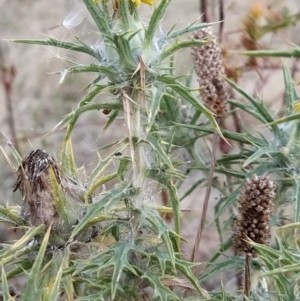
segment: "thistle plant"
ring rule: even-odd
[[[172,132],[173,120],[159,119],[159,112],[165,108],[176,106],[176,97],[182,97],[194,107],[196,112],[203,113],[211,124],[221,134],[212,112],[201,103],[193,93],[173,76],[170,60],[177,51],[183,48],[206,44],[206,39],[177,40],[181,35],[204,27],[209,24],[193,24],[184,29],[161,34],[159,26],[170,0],[161,0],[154,9],[148,24],[142,22],[138,12],[139,1],[100,1],[84,0],[82,4],[93,20],[101,37],[100,47],[88,46],[78,38],[78,43],[59,41],[53,38],[46,40],[15,40],[15,42],[58,47],[87,54],[91,57],[91,63],[86,65],[73,62],[71,67],[60,72],[62,80],[71,73],[95,73],[96,77],[86,88],[87,94],[79,103],[77,108],[63,119],[53,130],[66,128],[66,133],[62,146],[60,164],[46,151],[34,150],[23,161],[17,156],[19,166],[11,165],[18,175],[14,190],[20,190],[23,200],[22,208],[8,208],[2,212],[10,222],[27,229],[21,241],[3,248],[1,257],[5,264],[15,263],[28,253],[29,259],[21,261],[21,265],[8,274],[2,273],[3,283],[9,278],[28,270],[28,282],[23,294],[24,301],[33,293],[41,300],[56,300],[60,295],[69,300],[149,300],[182,300],[183,292],[176,294],[164,284],[164,279],[173,279],[172,285],[181,284],[180,275],[186,278],[192,288],[203,297],[209,296],[201,287],[191,269],[194,265],[181,259],[180,213],[179,198],[172,180],[181,178],[171,157],[173,150],[178,147],[166,137]],[[93,110],[104,110],[108,114],[107,129],[118,118],[123,118],[128,133],[123,139],[115,143],[116,148],[113,154],[99,161],[87,179],[80,179],[73,155],[71,138],[74,127],[81,114]],[[162,188],[169,190],[171,207],[158,206],[155,199]],[[158,213],[171,211],[174,218],[174,230],[169,228]],[[96,189],[114,178],[119,182],[104,194],[99,194]],[[106,175],[112,163],[118,164],[117,172]],[[96,100],[96,96],[110,94],[109,101]],[[113,155],[128,150],[128,155],[119,158]],[[145,288],[153,288],[147,296]],[[142,2],[153,4],[151,0]],[[165,129],[160,128],[165,123]]]
[[[9,205],[0,207],[0,220],[23,230],[21,240],[3,243],[0,255],[2,268],[1,279],[3,300],[60,300],[198,300],[299,300],[299,249],[296,231],[300,221],[299,164],[299,100],[290,71],[284,64],[283,70],[286,93],[284,115],[279,118],[265,103],[225,77],[220,47],[208,24],[193,23],[182,29],[161,29],[160,24],[171,0],[136,0],[102,1],[84,0],[77,3],[82,13],[94,23],[98,41],[86,43],[83,35],[75,34],[72,41],[61,41],[51,37],[44,40],[14,40],[14,42],[61,48],[86,55],[90,61],[84,65],[67,58],[70,67],[58,72],[62,85],[67,75],[79,73],[94,75],[94,80],[86,83],[86,94],[74,110],[65,116],[51,131],[66,130],[61,149],[54,153],[36,148],[23,158],[11,147],[14,160],[1,149],[15,175],[15,193],[20,196],[21,206]],[[210,191],[212,187],[221,195],[214,208],[214,222],[221,246],[203,266],[201,273],[193,273],[198,263],[186,261],[191,256],[182,248],[181,221],[187,214],[179,204],[200,186],[207,186],[203,205],[198,235],[204,232]],[[123,120],[125,128],[122,138],[108,145],[100,140],[98,158],[90,173],[75,165],[72,137],[78,119],[85,113],[102,110],[108,118],[103,130],[112,129],[116,120]],[[250,115],[262,126],[251,132],[241,121],[244,133],[219,128],[219,118],[232,118],[227,102],[235,112]],[[190,86],[192,75],[179,74],[174,65],[176,52],[183,48],[191,48],[195,72],[199,83],[196,88]],[[245,268],[245,292],[227,283],[214,290],[205,290],[206,282],[224,273],[224,283],[228,278],[225,273]],[[184,192],[181,186],[192,169],[205,174]],[[235,152],[217,157],[218,137],[235,148]],[[27,282],[23,290],[17,291],[8,284],[20,275],[25,275]],[[150,3],[151,15],[147,23],[140,18],[138,6]],[[290,55],[298,52],[294,51],[250,53],[246,55]],[[231,245],[246,253],[245,258],[230,255]],[[165,213],[172,214],[174,227],[168,226],[163,217]],[[161,191],[167,191],[167,201],[163,206],[158,203]],[[235,91],[238,99],[228,99],[229,87]],[[177,156],[181,150],[188,154],[188,161]],[[113,148],[111,155],[103,156],[102,149]],[[194,247],[193,262],[198,251],[199,238]],[[214,135],[212,147],[207,143],[208,135]],[[186,40],[182,38],[185,33],[192,36]],[[109,190],[100,190],[105,183]],[[202,243],[199,252],[207,247]]]

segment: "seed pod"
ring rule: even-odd
[[[223,66],[223,59],[220,48],[217,43],[215,35],[212,32],[210,28],[205,28],[194,33],[193,37],[196,39],[208,39],[208,43],[203,46],[192,47],[192,56],[196,72],[200,86],[200,93],[202,100],[209,109],[219,117],[226,117],[227,113],[227,100],[229,96],[229,86],[223,77],[225,74]]]
[[[239,210],[240,214],[237,219],[234,226],[234,231],[232,237],[232,242],[238,250],[244,252],[249,256],[257,257],[257,255],[254,249],[247,241],[247,237],[253,240],[254,242],[267,245],[271,237],[270,226],[269,227],[271,215],[273,208],[273,202],[275,195],[275,186],[273,182],[269,180],[268,176],[258,177],[257,175],[253,175],[252,179],[247,179],[246,183],[239,196]]]
[[[31,152],[22,162],[17,172],[18,177],[14,187],[14,192],[19,189],[23,197],[23,204],[21,212],[21,216],[25,222],[32,226],[38,226],[42,224],[47,228],[52,224],[52,231],[55,235],[51,236],[55,238],[53,243],[57,245],[63,245],[68,239],[73,227],[83,215],[85,210],[83,197],[84,192],[75,181],[64,175],[62,171],[51,155],[38,149]]]

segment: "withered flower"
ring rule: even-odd
[[[227,83],[224,79],[225,74],[223,66],[223,59],[221,51],[214,34],[212,33],[211,28],[204,28],[194,33],[193,36],[196,39],[208,39],[208,43],[206,45],[194,47],[192,49],[192,56],[196,72],[200,86],[200,93],[202,100],[209,109],[219,117],[226,117],[227,113],[227,100],[229,96],[229,87]]]
[[[256,243],[268,245],[271,237],[270,224],[271,215],[273,208],[273,201],[275,197],[275,186],[273,182],[269,180],[269,176],[258,177],[257,175],[253,175],[252,179],[247,179],[244,187],[239,196],[239,210],[240,214],[237,219],[234,226],[234,231],[232,237],[232,241],[237,250],[245,253],[249,256],[256,257],[257,255],[254,249],[247,241],[247,237]]]
[[[20,190],[24,201],[21,212],[21,216],[29,225],[36,226],[43,224],[47,227],[52,224],[52,230],[57,238],[55,244],[64,244],[71,232],[73,227],[84,214],[84,192],[75,181],[63,174],[62,171],[51,155],[42,150],[37,149],[31,152],[22,162],[17,172],[18,177],[13,191]]]

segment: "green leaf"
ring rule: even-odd
[[[278,138],[281,136],[279,129],[276,125],[270,123],[273,123],[274,119],[270,114],[265,108],[262,102],[258,101],[251,96],[242,89],[236,85],[233,81],[230,80],[225,78],[226,81],[238,92],[247,99],[249,100],[253,107],[259,115],[263,118],[264,122],[269,124],[271,126],[275,136]]]
[[[38,253],[35,259],[34,263],[30,272],[28,276],[27,283],[23,293],[22,300],[23,301],[32,301],[32,296],[33,296],[37,299],[39,299],[40,292],[39,289],[39,281],[40,283],[39,277],[46,250],[50,235],[51,229],[51,227],[49,227],[44,237]]]
[[[117,289],[118,284],[122,273],[125,269],[132,272],[133,274],[137,275],[135,270],[128,260],[129,253],[133,247],[132,242],[119,242],[112,246],[106,253],[110,253],[110,257],[109,261],[104,264],[101,268],[101,270],[105,270],[106,269],[110,266],[114,266],[114,270],[111,281],[111,295],[112,299],[114,299]]]
[[[116,185],[100,200],[94,204],[87,207],[87,213],[75,228],[70,238],[70,239],[74,238],[77,234],[87,227],[89,227],[89,224],[93,218],[97,216],[101,211],[105,210],[107,213],[111,205],[122,199],[133,197],[139,193],[139,190],[130,186],[130,185],[126,183],[121,183],[123,184]]]
[[[209,271],[203,273],[198,279],[200,283],[206,281],[211,278],[221,274],[229,270],[242,270],[244,266],[244,258],[234,256],[236,257],[230,257],[225,261],[220,263],[216,263],[214,264],[214,268],[209,270]]]
[[[213,125],[218,133],[222,138],[224,138],[216,121],[214,117],[213,118],[213,113],[202,104],[201,104],[198,100],[194,95],[190,93],[190,91],[174,78],[166,76],[159,76],[158,75],[157,80],[171,88],[173,90],[183,98],[194,106],[196,110],[198,110],[204,114]]]
[[[13,300],[9,293],[9,289],[7,279],[5,270],[3,266],[2,265],[1,274],[2,290],[2,296],[1,300],[6,301],[11,301]]]
[[[21,274],[24,274],[24,271],[26,271],[32,268],[33,262],[32,260],[27,259],[23,259],[14,263],[16,266],[14,269],[10,270],[7,274],[7,279],[11,279]]]
[[[210,298],[209,294],[199,285],[199,282],[192,271],[192,268],[200,264],[196,263],[192,263],[176,258],[175,264],[176,270],[180,271],[182,274],[186,276],[186,278],[190,280],[190,281],[198,292],[199,292],[202,297],[206,298]]]
[[[92,0],[83,0],[83,1],[91,15],[95,22],[100,32],[103,36],[107,36],[109,37],[111,33],[111,30],[108,23],[109,16],[105,14],[105,10],[101,10],[99,5],[97,4]]]
[[[119,6],[119,11],[120,17],[122,24],[123,29],[124,31],[128,31],[130,28],[130,23],[131,25],[130,19],[131,21],[132,16],[130,15],[129,6],[128,0],[123,0],[125,1],[120,1]]]
[[[66,174],[75,176],[77,179],[77,170],[74,156],[72,144],[71,139],[67,139],[69,140],[65,143],[63,145],[61,153],[62,155],[62,165],[61,163],[62,171]]]
[[[180,206],[179,199],[176,187],[174,186],[173,181],[174,173],[171,172],[167,169],[155,168],[151,168],[153,169],[148,170],[147,176],[152,179],[153,179],[164,185],[168,188],[170,195],[170,199],[172,206],[172,210],[174,222],[175,230],[178,236],[177,241],[177,249],[179,252],[180,236],[179,238],[180,232]]]
[[[285,116],[274,121],[268,124],[272,126],[280,124],[289,122],[295,120],[299,120],[300,118],[300,112],[292,114],[291,114],[287,116]]]
[[[89,64],[87,65],[79,65],[73,66],[68,69],[67,69],[63,72],[70,73],[79,73],[92,72],[99,73],[101,76],[106,77],[114,83],[122,82],[123,80],[122,74],[119,73],[114,70],[113,66],[105,66],[94,64]]]
[[[118,173],[113,173],[108,175],[100,177],[99,179],[95,179],[95,180],[91,185],[87,191],[85,195],[85,199],[88,200],[89,200],[91,196],[97,188],[101,185],[102,185],[107,182],[117,177],[118,175]],[[86,203],[88,203],[87,201]]]
[[[173,167],[172,163],[170,159],[165,152],[159,140],[161,138],[154,137],[153,135],[149,134],[144,142],[148,143],[157,153],[161,160],[162,161],[171,169],[173,169]]]
[[[134,68],[134,67],[136,64],[136,62],[133,50],[131,49],[130,44],[127,38],[125,38],[125,35],[128,33],[123,33],[125,34],[119,35],[115,34],[113,38],[113,39],[116,49],[118,49],[118,53],[120,58],[120,64],[122,67],[129,68]]]
[[[55,208],[59,215],[65,225],[68,225],[70,222],[68,214],[68,210],[66,202],[66,197],[62,190],[61,186],[60,185],[57,181],[55,174],[51,166],[49,169],[49,174],[51,187],[51,191],[53,195],[54,203]]]
[[[53,252],[53,254],[52,259],[50,265],[49,265],[44,273],[46,273],[43,280],[43,288],[44,286],[42,300],[49,301],[54,301],[58,300],[59,296],[59,292],[64,264],[64,261],[69,258],[63,254],[65,252],[62,250],[57,250]]]
[[[160,103],[162,99],[163,94],[159,91],[153,86],[152,86],[150,90],[151,94],[151,99],[150,101],[151,105],[150,110],[148,114],[148,122],[146,132],[149,133],[155,120],[155,118],[160,107]]]
[[[172,55],[181,49],[193,47],[203,46],[203,45],[207,44],[207,41],[205,40],[197,40],[191,39],[193,40],[186,40],[174,43],[173,45],[167,48],[162,52],[160,56],[160,60],[163,60]]]
[[[215,24],[219,24],[219,22],[205,23],[203,23],[195,25],[195,22],[192,23],[186,27],[182,29],[174,31],[173,30],[168,33],[167,36],[168,39],[175,39],[187,33],[188,33],[192,32],[197,31],[204,28],[215,25]]]
[[[246,55],[252,57],[282,57],[295,58],[299,58],[300,56],[300,48],[298,47],[293,48],[295,49],[285,50],[267,50],[247,51],[239,51],[238,53],[242,55]]]
[[[73,112],[65,116],[63,120],[58,123],[51,131],[52,132],[59,129],[62,129],[68,125],[69,125],[66,135],[64,139],[66,141],[68,140],[71,134],[76,122],[80,116],[82,114],[88,111],[104,109],[113,110],[120,110],[123,108],[121,103],[97,103],[95,104],[88,104],[78,108]]]
[[[74,51],[88,54],[99,60],[100,58],[99,53],[94,50],[93,49],[86,46],[81,45],[73,43],[60,41],[53,38],[49,38],[48,40],[31,40],[13,39],[8,41],[19,43],[28,44],[40,45],[51,46],[70,50]]]
[[[44,232],[44,225],[41,225],[37,227],[36,228],[32,227],[26,232],[24,236],[14,243],[13,245],[3,249],[0,252],[0,259],[2,260],[2,264],[6,264],[8,259],[8,256],[13,254],[15,252],[22,249],[30,240],[36,236],[36,235],[41,234]]]
[[[5,221],[12,223],[19,226],[23,225],[23,222],[18,211],[17,213],[14,209],[16,208],[6,207],[0,204],[0,219],[5,218]]]
[[[247,167],[247,166],[261,157],[265,154],[268,154],[270,151],[270,149],[267,149],[261,148],[259,149],[248,158],[244,163],[242,167],[244,168]]]
[[[283,72],[285,87],[285,98],[287,106],[287,114],[285,115],[288,115],[292,114],[294,105],[297,100],[299,100],[299,98],[297,95],[295,88],[294,80],[293,79],[289,69],[285,63],[283,61]]]
[[[233,140],[241,143],[248,144],[255,146],[266,146],[266,144],[264,140],[254,136],[249,133],[245,132],[246,133],[237,133],[222,129],[222,133],[225,138]],[[204,126],[200,126],[189,124],[184,124],[174,123],[178,128],[178,129],[182,127],[191,129],[196,131],[203,132],[209,134],[213,134],[214,132],[215,131]]]
[[[201,179],[197,181],[192,185],[190,187],[185,193],[181,196],[179,201],[181,202],[182,201],[192,193],[197,187],[201,187],[201,184],[205,181],[204,177],[203,179]]]
[[[165,14],[165,12],[167,8],[171,1],[172,0],[161,0],[159,4],[155,10],[154,11],[149,22],[148,27],[145,34],[144,42],[144,46],[145,48],[149,48],[153,43],[155,33],[161,22]]]
[[[114,110],[109,114],[108,119],[104,127],[103,126],[103,131],[105,131],[115,120],[118,116],[119,114],[119,110]]]
[[[162,283],[159,276],[158,275],[147,270],[148,271],[139,271],[142,275],[142,279],[145,279],[153,289],[154,291],[154,296],[155,300],[167,301],[168,300],[176,300],[180,301],[181,299],[168,288],[162,284]]]
[[[170,237],[178,237],[178,235],[170,229],[169,228],[166,224],[164,220],[158,215],[157,211],[154,210],[150,208],[144,209],[146,210],[143,210],[139,211],[139,220],[143,225],[144,221],[146,221],[150,223],[151,227],[153,230],[158,236],[158,238],[162,238],[168,252],[170,261],[172,266],[175,268],[175,255],[172,242]]]
[[[300,220],[300,181],[298,180],[296,180],[295,183],[295,207],[294,218],[294,222],[299,222]]]

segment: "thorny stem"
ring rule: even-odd
[[[191,261],[194,262],[195,260],[196,255],[198,251],[201,240],[206,218],[209,200],[210,195],[211,191],[214,173],[215,167],[216,155],[216,151],[218,140],[218,135],[216,131],[214,133],[212,146],[210,172],[209,170],[208,178],[207,187],[203,204],[203,207],[201,217],[200,224],[198,228],[197,234],[191,258]]]
[[[248,255],[246,255],[245,258],[245,268],[244,273],[245,271],[244,284],[244,296],[243,301],[247,301],[249,296],[250,296],[251,288],[251,268],[250,270],[251,257]]]

